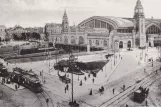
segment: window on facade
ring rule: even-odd
[[[96,46],[99,46],[99,40],[96,40]]]
[[[154,25],[153,25],[147,29],[146,34],[160,34],[160,29]]]
[[[84,39],[81,35],[79,38],[79,44],[84,44]]]
[[[101,22],[101,28],[106,28],[106,23],[102,21]]]
[[[102,23],[98,20],[95,20],[95,28],[100,28],[102,26],[100,24]]]
[[[92,40],[89,40],[89,45],[92,46]]]
[[[104,40],[104,46],[107,47],[107,42],[108,41]]]
[[[94,20],[92,20],[88,22],[84,25],[92,28],[94,27]]]
[[[64,43],[67,44],[68,44],[68,39],[65,35],[64,39]]]

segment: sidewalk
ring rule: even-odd
[[[18,86],[18,84],[17,83],[13,83],[11,82],[10,84],[4,83],[3,84],[4,85],[12,89],[13,90],[17,91],[18,90],[21,90],[25,88],[26,87],[20,86],[18,89],[17,87],[17,90],[15,89],[16,85]],[[2,78],[1,76],[0,78],[0,82],[2,85]]]

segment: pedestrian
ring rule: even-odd
[[[68,91],[69,86],[67,83],[66,88]]]
[[[145,105],[148,106],[148,103],[146,99]]]
[[[65,88],[65,94],[66,92],[66,86]]]
[[[80,82],[80,86],[82,86],[82,79]]]
[[[16,83],[15,88],[17,91],[17,85]]]
[[[101,87],[102,91],[104,91],[104,87],[103,86]]]
[[[125,91],[125,85],[123,85],[123,91]]]
[[[84,79],[86,82],[87,79],[85,75]]]
[[[47,97],[46,102],[48,105],[49,100]]]
[[[128,107],[127,103],[126,106],[127,107]]]
[[[90,78],[90,72],[88,75],[88,78]]]
[[[40,76],[42,76],[41,70],[40,72]]]
[[[89,95],[92,95],[92,90],[91,88]]]
[[[93,79],[93,84],[94,82],[94,77]]]
[[[115,88],[113,88],[113,95],[115,92]]]
[[[44,83],[46,83],[45,76],[44,78]]]

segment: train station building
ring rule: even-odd
[[[128,18],[109,16],[93,16],[86,19],[81,22],[76,26],[77,25],[71,26],[69,26],[69,23],[66,11],[64,13],[61,26],[61,34],[53,36],[52,40],[54,40],[53,43],[57,45],[55,46],[62,47],[71,47],[75,49],[80,49],[84,51],[91,50],[98,50],[105,49],[116,50],[125,48],[146,47],[150,47],[157,46],[161,40],[161,19],[145,18],[144,10],[140,0],[137,0],[136,5],[134,9],[134,13],[133,18]]]

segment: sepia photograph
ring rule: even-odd
[[[161,0],[0,0],[0,107],[161,107],[161,11]]]

